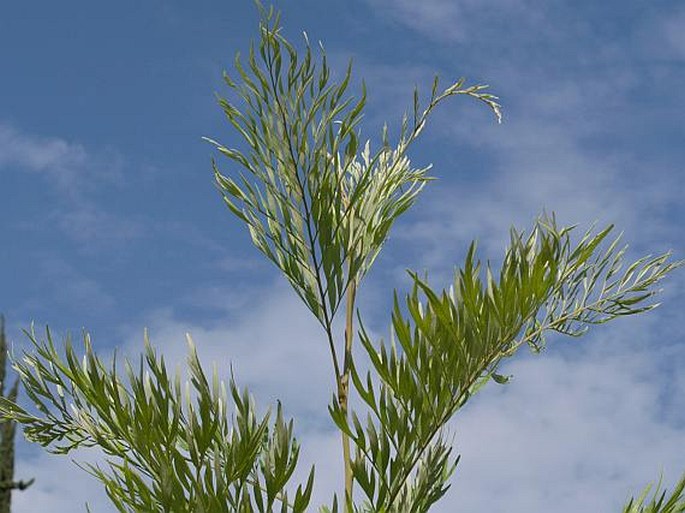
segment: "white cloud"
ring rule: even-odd
[[[421,32],[432,34],[442,39],[462,39],[464,27],[453,22],[461,16],[463,10],[458,2],[447,0],[430,0],[422,2],[413,2],[409,0],[401,0],[393,2],[389,2],[382,0],[369,0],[371,6],[380,10],[387,14],[397,21],[404,23]]]
[[[400,221],[391,236],[398,248],[408,247],[419,255],[410,265],[447,278],[469,241],[477,237],[486,256],[498,258],[507,242],[509,227],[528,228],[543,209],[556,212],[561,224],[580,224],[580,231],[596,220],[601,224],[617,223],[618,230],[627,230],[627,242],[638,242],[652,250],[666,250],[664,240],[679,241],[679,229],[670,220],[672,207],[679,203],[678,191],[685,187],[684,176],[665,164],[644,162],[638,148],[598,148],[597,141],[610,140],[616,123],[640,115],[624,108],[627,97],[640,81],[635,71],[620,64],[607,73],[602,71],[570,80],[549,75],[548,70],[523,66],[517,60],[494,63],[500,85],[492,91],[505,97],[505,123],[496,126],[485,107],[466,98],[449,100],[436,111],[423,137],[440,140],[443,150],[431,173],[441,180],[428,186],[416,207]],[[357,72],[366,78],[373,110],[370,121],[375,125],[392,113],[402,112],[409,105],[413,84],[419,84],[423,99],[428,92],[427,84],[435,71],[425,64],[381,64],[362,59],[356,63]],[[618,58],[610,48],[599,48],[598,63]],[[436,160],[412,150],[410,155],[417,165]],[[460,155],[464,150],[475,152],[477,160],[471,159],[466,169]],[[597,114],[603,109],[610,112],[625,111],[624,115],[608,119]],[[480,154],[492,169],[481,170]],[[404,265],[395,272],[395,278],[405,277]],[[391,136],[397,124],[390,119]],[[449,76],[442,71],[444,86]]]
[[[324,332],[285,281],[280,278],[266,289],[246,292],[247,302],[232,297],[235,293],[228,289],[225,293],[228,300],[226,306],[236,321],[219,326],[203,326],[178,320],[171,310],[163,309],[150,313],[145,321],[153,345],[161,351],[171,366],[184,362],[187,354],[186,333],[190,333],[197,346],[199,355],[208,370],[212,362],[216,362],[222,376],[228,376],[232,366],[239,386],[248,386],[255,395],[258,404],[264,407],[275,404],[275,400],[282,400],[286,411],[313,422],[312,427],[318,429],[318,420],[311,417],[317,412],[325,411],[333,389],[331,362]],[[137,356],[143,348],[143,334],[140,327],[125,327],[119,338],[125,340],[124,354]],[[213,294],[218,297],[219,292],[214,289]]]
[[[658,62],[665,63],[672,61],[676,64],[675,69],[677,74],[677,67],[685,58],[685,10],[680,3],[674,3],[672,7],[660,9],[647,17],[636,37],[645,56]]]
[[[627,232],[627,240],[662,250],[681,242],[680,229],[671,220],[673,208],[680,204],[679,191],[685,187],[685,176],[668,163],[646,162],[639,147],[598,148],[600,141],[616,142],[617,122],[637,127],[641,111],[630,103],[637,88],[647,85],[621,44],[610,41],[589,24],[570,23],[557,7],[530,8],[525,1],[496,0],[489,2],[433,0],[415,3],[368,0],[370,5],[428,36],[450,43],[450,35],[467,29],[474,32],[467,45],[487,41],[486,48],[471,52],[465,44],[463,58],[493,85],[493,93],[503,96],[505,123],[496,127],[480,105],[446,104],[436,111],[423,138],[438,136],[443,144],[442,162],[431,171],[442,180],[428,186],[416,208],[398,226],[392,236],[420,253],[415,267],[439,272],[444,279],[470,239],[478,238],[486,256],[500,255],[512,224],[525,229],[544,208],[557,212],[561,224],[580,223],[582,229],[596,219],[601,223],[615,223]],[[362,74],[369,75],[370,98],[380,91],[382,111],[397,112],[407,108],[412,83],[421,83],[420,92],[428,92],[424,84],[434,73],[426,64],[400,62],[382,65],[361,61]],[[670,14],[659,30],[648,15],[637,25],[636,35],[645,27],[670,39],[671,46],[679,46],[683,16]],[[516,31],[489,38],[490,31],[499,21],[495,11],[517,26]],[[478,153],[491,169],[480,171],[481,161],[470,161],[470,169],[462,168],[461,149]],[[518,22],[539,25],[543,32],[527,30]],[[405,275],[402,267],[395,275]]]
[[[100,283],[55,254],[44,254],[44,258],[36,269],[36,273],[40,276],[42,285],[38,293],[30,295],[22,307],[22,311],[43,312],[46,304],[52,304],[67,305],[75,310],[84,310],[94,312],[103,312],[109,310],[115,306],[115,300]],[[17,323],[17,326],[27,327],[28,323]],[[19,342],[24,341],[21,336]]]
[[[78,170],[83,167],[87,160],[87,153],[81,145],[69,143],[59,138],[45,138],[28,136],[19,132],[10,126],[0,123],[0,169],[15,166],[34,172],[43,173],[61,189],[67,190],[74,186],[79,174]]]
[[[114,182],[120,179],[120,157],[111,152],[106,152],[101,157],[96,157],[89,153],[83,145],[69,142],[61,138],[36,136],[21,132],[9,125],[0,123],[0,169],[19,169],[44,175],[51,185],[71,198],[85,190],[89,190],[93,183]]]
[[[53,216],[58,226],[72,239],[82,244],[85,249],[94,243],[98,244],[122,241],[129,241],[143,235],[144,231],[143,227],[134,220],[120,217],[102,209],[93,203],[86,201],[77,206],[53,213]]]
[[[70,456],[52,455],[36,447],[26,447],[24,442],[19,441],[18,446],[20,452],[17,456],[15,475],[18,479],[27,480],[35,477],[33,485],[25,491],[14,491],[12,498],[12,512],[17,513],[58,512],[86,512],[86,502],[94,513],[114,513],[116,510],[107,497],[103,486],[93,477],[81,469],[73,461],[94,463],[103,463],[103,459],[95,455],[94,451],[78,450]]]
[[[668,41],[677,54],[681,59],[685,59],[685,10],[682,10],[677,16],[668,20],[665,24],[665,34]]]
[[[538,22],[540,18],[540,9],[530,9],[529,3],[525,0],[424,0],[420,2],[416,2],[409,0],[366,0],[370,6],[390,18],[431,39],[446,42],[462,42],[468,39],[474,32],[483,26],[476,27],[476,20],[490,22],[494,21],[511,20],[512,16],[525,13],[526,17],[516,19],[522,23]]]
[[[505,122],[501,125],[492,124],[484,107],[476,105],[444,105],[431,121],[429,136],[438,138],[446,145],[431,173],[440,179],[429,185],[410,214],[399,223],[393,235],[399,247],[409,247],[416,255],[412,268],[425,269],[442,280],[448,279],[471,239],[478,239],[484,258],[499,258],[508,240],[508,230],[513,225],[520,229],[528,228],[543,210],[554,211],[561,225],[578,224],[581,231],[595,221],[602,225],[615,223],[619,231],[626,230],[626,241],[651,251],[664,251],[682,243],[681,230],[672,218],[672,211],[680,202],[679,192],[685,187],[685,176],[666,163],[646,162],[638,148],[598,148],[597,141],[601,141],[615,129],[595,113],[622,105],[635,80],[634,74],[628,71],[570,82],[560,79],[544,80],[540,73],[522,77],[513,68],[501,70],[503,77],[509,77],[507,88],[520,96],[513,99],[510,111],[505,108]],[[464,150],[475,152],[477,158],[464,167],[461,154]],[[401,82],[402,70],[398,68],[396,78],[391,83]],[[398,268],[394,277],[404,276],[404,269]],[[459,108],[459,116],[455,121],[454,110]],[[528,95],[515,91],[536,91]],[[491,169],[478,169],[486,164]]]
[[[586,342],[556,341],[582,346],[568,349],[567,356],[553,354],[519,359],[506,365],[502,371],[515,374],[512,383],[504,388],[491,387],[452,422],[462,458],[446,508],[437,511],[555,511],[561,513],[580,511],[618,511],[628,496],[636,494],[647,482],[656,480],[663,470],[666,485],[672,485],[685,469],[684,454],[673,450],[685,444],[685,426],[668,420],[659,408],[665,379],[671,378],[661,370],[669,352],[665,347],[646,347],[654,320],[628,321],[622,328],[603,329]],[[676,409],[684,408],[681,392],[669,407]],[[678,348],[682,360],[682,342],[669,344]]]
[[[419,204],[417,210],[420,220],[406,223],[395,236],[424,248],[421,263],[429,268],[449,264],[455,252],[473,238],[479,239],[485,255],[498,257],[507,241],[509,225],[527,229],[534,218],[544,210],[557,212],[561,224],[579,223],[581,231],[597,219],[601,224],[618,223],[621,229],[628,229],[656,239],[673,227],[663,223],[663,213],[658,207],[675,200],[673,181],[666,177],[660,182],[632,175],[633,180],[628,180],[620,158],[605,158],[589,155],[577,144],[572,135],[550,124],[512,121],[504,128],[501,135],[493,136],[490,147],[499,153],[501,162],[492,179],[442,181],[432,185],[436,190],[429,192],[430,199]],[[645,180],[644,186],[636,189],[634,180]]]
[[[94,194],[103,187],[117,187],[122,185],[122,158],[115,151],[105,150],[95,153],[86,149],[83,145],[55,137],[43,137],[24,133],[7,124],[0,123],[0,173],[19,172],[28,172],[36,175],[41,188],[47,188],[57,195],[58,200],[48,212],[41,204],[36,210],[36,217],[25,221],[23,228],[33,230],[44,229],[46,222],[53,225],[88,250],[98,243],[126,240],[140,236],[143,230],[134,220],[121,218],[109,212],[93,198]]]

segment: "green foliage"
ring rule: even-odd
[[[414,168],[405,153],[421,132],[432,110],[444,99],[457,95],[471,96],[487,104],[501,120],[500,107],[494,96],[483,92],[484,85],[465,87],[463,78],[440,93],[435,78],[427,108],[420,109],[418,90],[414,92],[412,122],[405,114],[396,147],[391,145],[385,128],[379,149],[372,152],[369,140],[360,148],[361,133],[358,129],[366,99],[365,88],[357,101],[347,95],[352,70],[351,61],[340,83],[332,80],[323,46],[318,67],[307,38],[303,59],[299,58],[294,46],[280,34],[279,15],[261,8],[260,45],[250,47],[246,67],[236,55],[235,66],[239,81],[224,73],[225,82],[242,102],[242,107],[219,96],[219,102],[227,118],[248,149],[245,153],[207,138],[229,160],[243,168],[244,172],[224,174],[213,161],[216,182],[230,211],[246,224],[255,246],[282,271],[296,292],[326,331],[336,379],[338,405],[345,416],[349,397],[348,386],[352,362],[353,314],[356,289],[379,253],[395,220],[411,206],[429,178],[426,173],[430,167]],[[347,292],[347,318],[344,349],[336,348],[333,331],[333,320]],[[346,508],[350,507],[352,479],[349,463],[349,442],[343,432],[343,448],[346,478]]]
[[[512,231],[510,248],[506,251],[497,281],[488,264],[483,274],[474,243],[469,249],[464,267],[457,272],[451,289],[438,294],[414,273],[410,273],[414,282],[412,293],[406,296],[406,316],[395,293],[390,344],[372,342],[363,327],[359,337],[377,379],[376,385],[370,371],[363,377],[353,368],[353,384],[370,412],[364,424],[355,413],[348,422],[334,401],[329,409],[338,427],[349,434],[359,451],[353,463],[354,475],[365,495],[372,511],[395,512],[424,512],[444,494],[458,459],[452,458],[444,427],[457,411],[491,378],[502,385],[510,378],[497,374],[498,364],[525,343],[537,352],[541,349],[545,333],[551,331],[577,336],[583,333],[588,324],[602,323],[619,316],[646,311],[657,305],[646,301],[655,294],[654,286],[679,264],[668,262],[668,255],[639,260],[622,271],[625,249],[618,246],[620,237],[611,242],[606,250],[595,254],[610,232],[610,227],[593,236],[589,231],[574,247],[570,228],[558,229],[553,218],[542,218],[529,236]]]
[[[218,101],[244,150],[208,139],[236,170],[224,171],[213,161],[215,181],[231,213],[246,225],[254,245],[277,266],[324,329],[331,354],[336,388],[329,412],[341,435],[345,476],[343,500],[320,508],[322,512],[426,513],[445,493],[460,457],[453,455],[446,424],[480,388],[491,380],[503,385],[511,378],[498,373],[500,363],[524,345],[539,353],[550,331],[579,337],[592,325],[651,310],[659,282],[683,262],[671,262],[669,253],[626,263],[620,237],[610,240],[611,227],[572,240],[572,228],[558,228],[554,217],[543,216],[528,234],[514,230],[497,276],[489,264],[481,266],[474,242],[450,289],[437,292],[412,271],[413,288],[402,304],[395,291],[389,342],[371,340],[361,321],[357,339],[353,324],[356,293],[400,215],[409,210],[428,181],[428,167],[414,167],[406,154],[438,104],[451,96],[464,95],[485,103],[501,121],[500,106],[482,85],[466,86],[463,78],[441,91],[436,77],[425,109],[415,89],[412,115],[403,117],[397,144],[391,144],[385,127],[378,146],[362,142],[360,126],[366,99],[364,87],[358,100],[349,95],[351,63],[340,81],[334,81],[322,47],[317,60],[306,37],[303,57],[281,33],[278,14],[259,6],[262,15],[259,44],[250,48],[246,65],[236,56],[236,78],[225,73],[225,81],[239,103],[220,97]],[[32,414],[9,399],[0,399],[0,414],[23,424],[27,437],[57,453],[94,445],[105,451],[107,467],[89,465],[86,469],[103,482],[118,511],[229,512],[305,511],[310,501],[314,472],[294,490],[290,484],[300,449],[278,406],[276,417],[256,415],[253,403],[231,378],[228,388],[205,376],[191,342],[188,360],[190,379],[183,394],[179,375],[172,378],[148,342],[137,369],[126,362],[126,381],[117,374],[116,365],[105,367],[85,336],[85,354],[82,363],[67,339],[64,356],[57,351],[49,333],[42,343],[30,332],[34,350],[14,365],[39,412]],[[645,493],[624,512],[670,513],[682,510],[682,482],[668,501],[656,500],[644,507]],[[345,332],[336,337],[333,321],[345,299]],[[358,339],[370,371],[354,360],[352,347]],[[349,410],[350,383],[362,402],[359,411]]]
[[[667,490],[665,490],[659,494],[661,479],[650,501],[645,503],[652,485],[647,485],[641,494],[637,499],[631,498],[624,508],[623,513],[681,513],[685,512],[685,473],[676,485],[671,495],[666,499]]]
[[[443,100],[453,95],[468,95],[487,103],[500,118],[499,107],[494,96],[481,92],[486,86],[465,87],[463,78],[439,94],[436,76],[427,109],[420,110],[418,94],[415,90],[412,123],[405,115],[397,146],[391,147],[385,129],[380,148],[372,152],[369,140],[361,149],[358,128],[366,101],[365,89],[358,100],[346,96],[352,69],[351,61],[340,83],[333,81],[323,48],[318,67],[308,40],[301,60],[292,44],[281,35],[278,15],[262,10],[259,48],[250,47],[247,69],[241,62],[239,53],[234,61],[239,83],[225,73],[225,82],[243,102],[244,109],[219,96],[219,102],[228,120],[249,149],[245,153],[209,139],[220,152],[245,170],[234,178],[222,173],[214,162],[216,181],[231,212],[247,225],[254,244],[283,272],[297,293],[324,327],[329,325],[351,280],[360,280],[371,266],[397,217],[410,207],[429,178],[426,174],[429,168],[413,168],[405,152],[421,132],[431,111]]]
[[[56,453],[67,453],[76,448],[97,446],[105,453],[107,466],[87,465],[86,469],[104,484],[109,497],[120,512],[185,512],[192,513],[306,511],[313,485],[313,468],[305,486],[298,486],[293,496],[286,490],[298,460],[299,447],[293,438],[292,421],[286,424],[279,405],[275,421],[271,422],[269,413],[259,418],[246,391],[241,392],[231,377],[227,390],[214,371],[211,381],[205,375],[190,336],[188,362],[190,381],[182,391],[180,375],[173,377],[168,374],[163,357],[158,357],[145,337],[146,350],[137,367],[125,361],[127,383],[117,373],[116,358],[108,369],[93,351],[89,336],[84,336],[85,356],[80,360],[67,338],[64,357],[59,354],[48,331],[46,341],[39,341],[33,331],[28,334],[35,350],[15,365],[38,412],[34,415],[7,399],[0,399],[0,412],[23,424],[26,437]],[[232,401],[233,413],[229,410],[229,394]]]

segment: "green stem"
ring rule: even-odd
[[[346,420],[348,416],[349,390],[349,383],[352,361],[352,348],[354,335],[353,328],[353,316],[356,293],[356,282],[352,278],[349,283],[347,291],[345,337],[345,349],[342,373],[338,385],[338,404]],[[342,431],[342,444],[344,464],[345,484],[345,499],[346,511],[352,511],[353,475],[350,442],[350,436],[346,433]]]

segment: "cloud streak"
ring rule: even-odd
[[[68,142],[62,138],[37,136],[24,133],[5,123],[0,123],[0,172],[6,173],[17,172],[35,174],[41,187],[48,187],[58,198],[58,206],[49,211],[39,210],[41,223],[33,219],[23,224],[25,229],[41,230],[46,220],[85,249],[92,249],[93,244],[132,239],[142,235],[142,226],[130,219],[125,219],[105,209],[93,197],[104,188],[123,187],[122,158],[115,152],[107,150],[94,154],[81,144]]]
[[[91,511],[101,513],[115,513],[116,509],[111,504],[102,486],[95,478],[76,466],[72,459],[82,463],[102,464],[104,460],[93,451],[76,451],[69,457],[50,454],[36,447],[27,447],[25,442],[18,442],[19,451],[16,474],[24,479],[35,478],[34,484],[25,491],[12,493],[12,510],[16,513],[31,513],[53,511],[80,513],[86,511],[86,503],[90,506]]]
[[[8,124],[0,123],[0,168],[20,169],[42,175],[58,190],[70,197],[81,192],[94,182],[115,182],[121,178],[118,159],[115,155],[104,155],[108,162],[100,162],[89,153],[83,145],[69,142],[60,138],[35,136],[23,133]]]
[[[408,250],[416,267],[439,273],[440,279],[449,279],[453,265],[471,240],[477,238],[486,257],[498,257],[507,242],[509,226],[526,229],[543,210],[557,212],[560,224],[580,224],[581,231],[597,220],[601,224],[616,223],[619,230],[627,230],[627,241],[658,252],[683,245],[680,227],[674,220],[681,204],[679,191],[685,189],[685,177],[677,168],[679,161],[669,161],[640,148],[639,141],[616,140],[617,126],[636,127],[650,121],[651,105],[632,105],[635,91],[648,86],[633,64],[614,48],[592,37],[588,39],[598,50],[583,63],[577,55],[570,57],[569,70],[557,75],[552,52],[542,58],[527,60],[514,57],[528,44],[518,39],[511,40],[511,52],[486,65],[493,73],[494,93],[504,96],[505,122],[496,127],[480,105],[443,105],[431,121],[428,131],[444,145],[440,154],[414,159],[422,164],[426,161],[435,163],[432,173],[441,180],[428,186],[416,207],[398,226],[393,235],[397,249]],[[377,68],[376,63],[361,61],[362,75],[369,71],[369,91],[380,88],[381,110],[388,111],[405,108],[411,82],[422,83],[433,74],[420,66],[385,63]],[[404,276],[404,264],[395,270],[394,277]],[[468,169],[461,163],[470,160]]]
[[[649,481],[655,480],[662,471],[669,486],[677,480],[685,463],[681,454],[672,450],[685,444],[685,424],[664,417],[661,406],[662,383],[654,378],[664,366],[674,342],[658,347],[647,347],[639,341],[647,341],[658,319],[630,320],[620,327],[602,330],[585,340],[566,342],[577,346],[564,351],[553,350],[541,358],[525,357],[508,363],[503,370],[514,375],[513,383],[503,388],[491,387],[459,416],[452,425],[457,434],[458,448],[463,457],[450,498],[453,508],[439,511],[556,511],[562,513],[577,511],[618,511],[628,496],[635,494]],[[668,406],[676,411],[685,407],[680,395]],[[667,379],[678,374],[666,373]]]
[[[482,29],[482,19],[495,20],[500,23],[510,19],[515,16],[518,21],[521,14],[526,13],[527,17],[521,20],[530,22],[536,19],[535,11],[529,10],[529,2],[522,0],[426,0],[420,2],[413,2],[409,0],[366,0],[370,7],[399,23],[433,40],[445,42],[463,42],[472,35],[474,31]]]

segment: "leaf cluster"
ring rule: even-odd
[[[667,498],[667,489],[660,492],[661,484],[661,478],[654,493],[647,503],[647,497],[653,485],[647,485],[638,498],[631,498],[625,506],[622,513],[685,513],[685,473],[674,488],[673,492]]]
[[[307,38],[304,55],[301,59],[292,43],[281,35],[278,15],[263,9],[258,49],[251,45],[246,67],[237,53],[234,65],[241,81],[224,74],[226,84],[242,99],[243,108],[219,96],[219,102],[227,118],[247,147],[247,151],[230,148],[210,139],[217,149],[246,172],[222,173],[214,161],[216,182],[230,211],[247,225],[253,242],[285,275],[297,293],[320,322],[328,327],[351,280],[359,281],[368,270],[381,249],[396,218],[409,208],[429,178],[426,173],[430,167],[414,169],[405,152],[422,130],[430,112],[445,98],[460,94],[470,95],[486,103],[500,116],[495,97],[482,91],[488,86],[465,86],[463,78],[439,94],[436,77],[428,107],[422,111],[415,90],[413,124],[404,116],[398,145],[392,147],[384,130],[381,147],[372,153],[369,140],[362,147],[358,128],[366,101],[365,87],[359,100],[347,95],[352,69],[351,61],[340,83],[334,80],[322,45],[318,64]]]
[[[287,489],[298,460],[299,446],[293,438],[292,423],[284,420],[280,406],[273,422],[269,413],[258,417],[252,400],[245,390],[241,393],[232,376],[227,387],[218,379],[216,368],[210,381],[204,373],[192,340],[188,336],[189,352],[187,360],[190,380],[182,389],[180,374],[169,376],[163,357],[159,358],[145,336],[145,353],[136,369],[127,359],[125,363],[126,381],[118,375],[115,358],[110,368],[106,367],[94,352],[88,334],[84,336],[85,355],[79,360],[69,339],[65,343],[64,357],[58,353],[48,329],[46,341],[39,341],[32,329],[28,335],[34,346],[35,353],[27,353],[15,366],[37,411],[32,414],[8,399],[0,398],[0,414],[23,424],[26,438],[56,453],[67,453],[78,447],[99,447],[106,455],[106,467],[90,464],[84,467],[104,484],[109,497],[120,512],[229,513],[303,512],[307,509],[313,485],[313,468],[306,484],[298,486],[293,495]]]
[[[412,292],[405,297],[406,314],[395,292],[390,343],[372,341],[362,326],[360,340],[373,370],[362,376],[354,366],[352,376],[355,389],[369,410],[364,423],[354,412],[349,421],[334,401],[329,408],[335,423],[350,436],[357,448],[357,457],[353,464],[355,479],[363,491],[370,512],[425,512],[447,491],[449,478],[458,464],[444,430],[449,420],[490,378],[503,385],[510,378],[497,373],[502,358],[511,356],[524,343],[537,352],[543,347],[545,333],[552,331],[577,336],[586,331],[575,327],[606,322],[616,317],[647,311],[657,305],[648,300],[658,291],[653,286],[681,263],[668,261],[668,255],[640,259],[628,266],[624,263],[625,247],[619,247],[620,235],[600,251],[612,227],[593,235],[590,230],[575,245],[571,238],[571,228],[558,229],[553,217],[542,217],[529,235],[514,231],[496,280],[489,264],[483,269],[476,256],[476,244],[471,245],[463,268],[456,272],[453,285],[439,294],[415,273],[410,273],[414,283]]]

